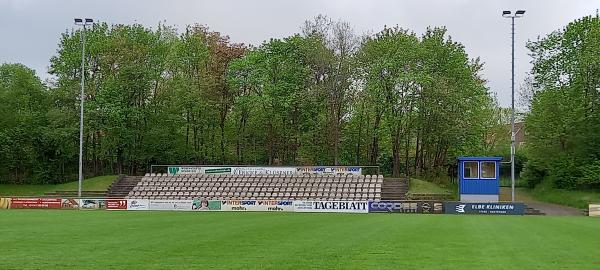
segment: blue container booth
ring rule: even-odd
[[[498,202],[499,198],[500,174],[499,175],[501,157],[458,157],[458,172],[460,201],[465,202]]]

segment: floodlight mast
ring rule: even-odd
[[[83,26],[83,29],[81,37],[82,50],[81,69],[81,82],[80,105],[80,123],[79,146],[79,161],[78,184],[78,198],[81,198],[82,194],[83,168],[83,124],[84,102],[84,93],[85,71],[84,69],[85,65],[85,43],[86,25],[93,25],[93,19],[86,18],[83,20],[80,18],[74,18],[74,24],[79,26]]]
[[[515,83],[514,76],[515,70],[514,66],[515,58],[514,60],[515,36],[515,18],[520,18],[525,14],[525,10],[517,10],[513,16],[511,11],[503,11],[502,16],[506,18],[510,18],[512,22],[511,25],[512,48],[511,75],[511,151],[510,155],[511,171],[511,201],[514,202],[515,200],[515,154],[516,150],[515,141],[515,102],[514,98],[515,90],[514,91]]]

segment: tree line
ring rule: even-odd
[[[358,35],[347,22],[331,20],[323,15],[305,22],[298,33],[287,37],[270,39],[255,47],[233,42],[226,36],[201,25],[191,25],[180,31],[163,23],[154,29],[138,25],[112,25],[97,23],[86,31],[84,163],[86,175],[114,173],[137,174],[148,171],[151,164],[246,164],[269,165],[379,165],[387,175],[445,175],[455,167],[455,158],[460,155],[490,154],[505,136],[495,98],[489,92],[481,75],[483,64],[478,58],[469,58],[462,44],[449,38],[444,27],[430,27],[422,35],[397,27],[387,27],[373,35]],[[0,180],[12,183],[53,183],[75,179],[78,164],[79,96],[81,72],[81,29],[61,34],[56,55],[51,58],[49,72],[53,78],[43,84],[32,70],[19,64],[3,64],[0,71]]]
[[[532,58],[533,68],[524,96],[530,103],[530,111],[525,120],[528,139],[526,150],[527,161],[522,175],[531,187],[543,182],[559,188],[600,188],[600,18],[597,14],[578,19],[542,38],[528,43]]]

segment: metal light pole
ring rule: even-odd
[[[511,26],[512,28],[511,36],[512,38],[512,59],[511,66],[512,64],[511,85],[511,151],[510,155],[511,169],[511,199],[513,203],[515,200],[515,153],[516,149],[515,144],[515,111],[514,88],[515,84],[514,79],[514,47],[515,49],[514,42],[515,30],[514,26],[515,18],[519,18],[523,16],[526,10],[517,10],[514,15],[509,11],[503,11],[502,16],[506,18],[510,18],[512,22]]]
[[[83,130],[84,96],[84,89],[85,73],[84,69],[85,65],[85,40],[86,26],[93,24],[93,19],[86,18],[83,20],[79,18],[74,18],[75,25],[83,26],[82,36],[81,40],[82,46],[81,73],[81,82],[80,105],[80,119],[79,154],[79,162],[78,185],[78,198],[81,198],[82,191],[83,171]]]

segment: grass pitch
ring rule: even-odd
[[[2,210],[0,216],[0,268],[5,269],[596,269],[600,263],[600,218],[578,217],[414,215],[406,214],[313,214],[291,213],[232,213],[89,211],[49,210]]]

